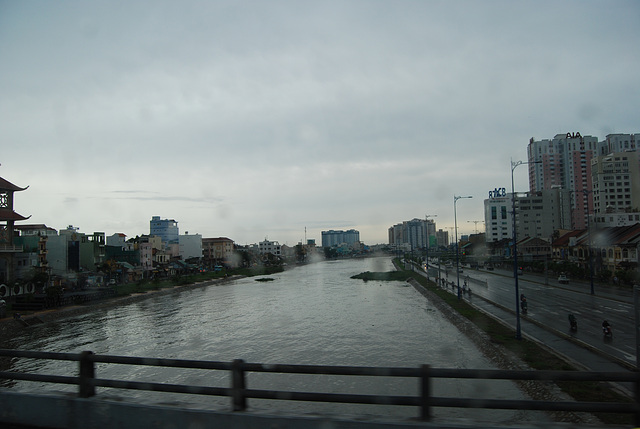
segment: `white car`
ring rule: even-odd
[[[558,277],[558,282],[562,284],[568,284],[569,282],[569,280],[566,275],[562,274]]]

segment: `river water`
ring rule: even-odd
[[[131,304],[94,309],[86,313],[18,331],[3,347],[31,350],[70,352],[90,350],[98,354],[224,361],[240,358],[248,362],[260,363],[416,367],[422,364],[450,368],[494,368],[472,343],[442,316],[428,300],[404,282],[360,281],[349,277],[365,271],[391,271],[393,267],[390,258],[370,258],[313,263],[270,276],[274,281],[257,282],[255,278],[246,278],[219,285],[181,290],[168,294],[150,295],[147,299]],[[301,391],[405,395],[414,395],[419,391],[416,379],[260,374],[248,374],[248,387]],[[249,412],[284,414],[408,418],[418,416],[418,408],[257,400],[249,399]],[[229,379],[225,372],[97,364],[96,377],[129,380],[228,387]],[[228,411],[231,399],[190,395],[179,395],[98,388],[98,397],[150,403],[160,403]],[[501,398],[525,398],[514,383],[506,381],[435,381],[432,389],[435,395]],[[510,411],[434,409],[435,417],[510,422],[542,418],[539,413]],[[64,375],[77,375],[76,363],[14,359],[11,370]],[[11,388],[24,391],[65,390],[64,386],[16,381]]]

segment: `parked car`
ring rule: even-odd
[[[568,284],[569,282],[569,280],[565,274],[560,274],[558,278],[558,282],[562,284]]]
[[[489,264],[485,266],[486,270],[494,270],[494,268],[492,264]]]

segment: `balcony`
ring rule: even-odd
[[[5,245],[0,245],[0,253],[14,253],[23,252],[23,246]]]

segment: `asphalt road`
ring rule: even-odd
[[[636,340],[633,292],[627,289],[608,287],[596,284],[592,296],[589,283],[571,281],[568,285],[558,283],[557,279],[526,273],[519,277],[519,292],[527,295],[528,313],[520,316],[521,334],[535,340],[563,355],[586,370],[599,371],[613,371],[632,370],[636,368]],[[516,329],[516,302],[515,283],[512,272],[498,270],[494,271],[464,269],[460,276],[461,287],[466,279],[471,288],[471,294],[463,292],[463,298],[482,310],[489,313]],[[602,330],[602,321],[609,320],[613,330],[613,338],[605,339]],[[568,318],[568,313],[573,313],[578,319],[578,331],[571,332]],[[448,277],[442,270],[442,277],[451,282],[457,282],[455,270],[449,268]],[[457,289],[449,286],[448,290],[457,295]]]

